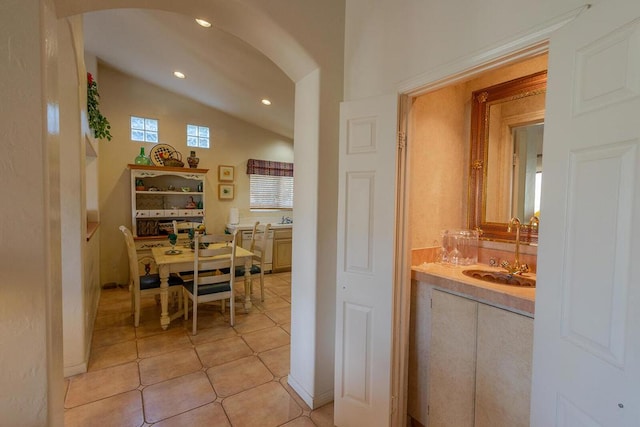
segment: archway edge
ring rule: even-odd
[[[241,0],[185,0],[178,2],[174,0],[55,0],[58,19],[79,14],[103,10],[132,8],[139,9],[154,9],[207,19],[217,27],[241,39],[260,51],[282,69],[292,81],[297,82],[319,67],[314,59],[294,37],[281,26],[275,23],[264,11]]]

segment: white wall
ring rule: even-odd
[[[296,106],[295,115],[299,124],[295,129],[294,139],[298,142],[295,146],[296,170],[305,172],[296,174],[294,183],[295,219],[293,239],[293,248],[305,247],[305,242],[318,240],[318,231],[316,227],[318,219],[317,193],[318,183],[318,165],[317,158],[319,149],[318,130],[318,112],[319,106],[317,102],[320,88],[319,73],[314,72],[296,84]],[[314,327],[317,311],[315,293],[315,284],[317,272],[317,248],[307,246],[303,255],[299,251],[293,250],[292,288],[291,327],[292,342],[296,346],[294,351],[307,357],[295,357],[293,347],[291,353],[289,384],[308,402],[313,401],[315,381],[314,375],[317,358],[316,331]]]
[[[0,286],[0,367],[0,425],[62,426],[63,396],[62,357],[62,309],[60,257],[59,186],[59,159],[57,107],[57,48],[56,37],[57,21],[51,0],[3,0],[0,19],[0,118],[3,151],[0,172],[2,183],[0,195],[5,202],[0,207],[0,234],[4,243],[0,252],[2,279]]]
[[[84,324],[84,254],[86,230],[84,167],[84,139],[81,139],[79,77],[78,63],[75,53],[73,31],[80,34],[80,52],[82,52],[81,36],[82,32],[81,20],[76,19],[65,19],[58,22],[58,43],[61,48],[59,67],[59,93],[69,94],[60,100],[60,123],[61,157],[65,163],[60,173],[61,199],[63,309],[65,376],[86,371],[86,363],[88,358],[85,331],[93,326]]]
[[[60,101],[60,155],[63,166],[60,171],[61,243],[63,315],[64,377],[86,372],[93,329],[100,289],[97,276],[99,257],[97,241],[99,236],[94,234],[91,241],[87,242],[87,206],[94,205],[91,216],[97,220],[97,187],[95,183],[95,174],[86,171],[97,171],[96,157],[87,157],[87,141],[85,136],[88,126],[86,119],[86,96],[82,20],[79,16],[58,20],[59,71],[58,78],[58,89],[61,94]],[[91,175],[93,182],[88,187],[86,175]],[[87,201],[88,194],[92,202]]]
[[[359,99],[396,90],[401,83],[428,73],[433,73],[453,62],[485,52],[490,48],[502,46],[509,41],[534,32],[549,21],[587,3],[581,0],[498,0],[490,2],[441,0],[418,2],[411,0],[347,0],[345,42],[345,100]]]

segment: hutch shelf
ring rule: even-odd
[[[132,233],[137,240],[153,240],[167,235],[172,229],[172,220],[203,223],[205,216],[205,185],[207,169],[200,169],[173,167],[148,166],[129,164],[131,183]]]

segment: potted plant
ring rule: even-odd
[[[112,136],[110,132],[111,127],[107,118],[102,115],[99,110],[99,95],[96,81],[92,77],[91,73],[87,73],[87,107],[89,127],[92,129],[96,138],[101,139],[106,138],[107,140],[111,140]]]

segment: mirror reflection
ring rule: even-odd
[[[488,104],[488,123],[485,222],[506,223],[514,216],[526,221],[531,217],[539,213],[540,188],[542,168],[542,151],[544,123],[544,111],[545,93],[505,101],[501,100]]]

